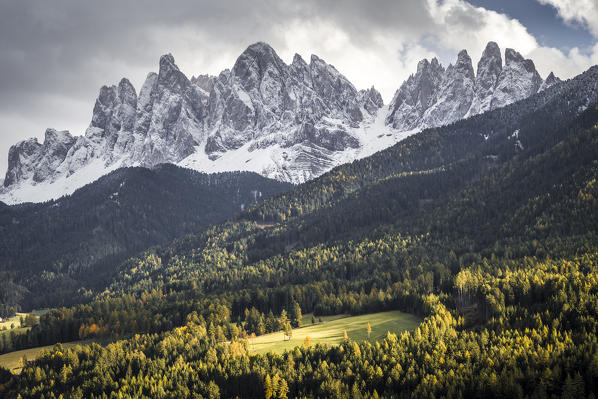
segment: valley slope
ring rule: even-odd
[[[281,191],[291,188],[289,184],[267,179],[250,172],[235,172],[209,175],[167,164],[150,169],[139,167],[119,169],[76,191],[72,195],[40,204],[25,204],[0,207],[0,271],[4,288],[0,296],[0,316],[6,316],[17,310],[71,304],[88,300],[92,291],[102,287],[114,271],[114,265],[137,252],[187,233],[196,232],[227,219],[253,204]]]

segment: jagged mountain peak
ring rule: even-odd
[[[536,69],[532,60],[526,59],[518,52],[508,47],[505,51],[505,64],[497,80],[492,96],[490,107],[492,109],[501,107],[520,100],[538,92],[543,81]]]
[[[518,52],[508,47],[505,51],[505,67],[515,63],[523,65],[526,70],[531,73],[536,73],[535,63],[530,59],[526,59]]]
[[[499,74],[502,69],[502,58],[500,48],[496,42],[490,41],[485,48],[480,59],[478,63],[477,71],[477,75],[486,73]]]
[[[430,62],[426,59],[419,61],[416,73],[411,75],[401,86],[394,95],[393,99],[389,105],[390,112],[386,118],[386,124],[390,125],[394,128],[400,130],[409,130],[413,129],[419,125],[424,113],[436,99],[445,72],[444,68],[435,57]]]
[[[471,59],[467,51],[464,49],[459,52],[457,57],[457,61],[455,65],[455,69],[459,71],[469,78],[475,78],[475,75]]]
[[[300,54],[296,53],[295,53],[293,57],[293,59],[291,65],[296,65],[294,64],[301,65],[307,65],[306,61],[303,58]]]
[[[424,58],[425,59],[420,60],[417,65],[417,72],[423,70],[429,66],[430,62],[428,59]]]
[[[162,55],[159,60],[159,64],[160,70],[171,68],[178,70],[178,67],[176,66],[174,57],[171,53],[167,53],[167,54]]]
[[[248,68],[258,67],[260,73],[262,73],[272,65],[277,68],[281,68],[284,64],[282,60],[271,46],[263,42],[257,42],[247,47],[247,48],[237,59],[232,69],[233,74],[242,77],[245,72]]]
[[[562,81],[561,79],[555,76],[553,72],[550,72],[550,73],[547,77],[542,83],[538,91],[542,91],[554,85],[561,83]]]
[[[383,99],[380,93],[372,86],[371,88],[359,91],[359,103],[363,106],[366,111],[372,115],[376,113],[378,109],[382,108],[384,104]]]
[[[121,100],[125,101],[127,99],[136,98],[137,96],[136,91],[134,87],[130,81],[126,78],[122,78],[119,83],[118,86],[118,94],[121,99]]]
[[[536,70],[533,61],[527,60],[515,50],[509,48],[505,50],[505,63],[503,67],[500,47],[495,41],[489,41],[485,48],[474,72],[471,59],[465,49],[458,53],[456,62],[445,69],[439,64],[424,59],[418,63],[417,72],[406,80],[396,93],[389,107],[390,111],[385,123],[401,130],[410,130],[447,124],[462,118],[471,116],[518,101],[539,91],[541,85],[546,87],[552,80],[545,85]]]
[[[30,177],[32,173],[32,164],[42,145],[38,142],[37,138],[31,138],[29,139],[20,141],[10,147],[8,157],[8,169],[3,183],[6,188],[22,180]]]
[[[486,57],[491,56],[500,56],[501,54],[499,45],[494,41],[489,41],[486,45],[486,46],[483,52],[484,53],[486,54]],[[484,55],[481,57],[484,58]]]
[[[201,74],[203,75],[194,76],[189,80],[198,87],[208,96],[214,85],[215,81],[217,77],[212,75],[206,74]]]
[[[430,70],[435,70],[442,69],[444,72],[444,69],[436,57],[435,57],[430,60],[426,59],[424,59],[420,60],[417,65],[416,74],[420,74],[425,73]]]
[[[532,73],[537,73],[534,63],[531,59],[526,59],[518,52],[508,47],[505,51],[505,67],[512,67],[518,65],[523,66],[527,72]]]
[[[68,141],[72,141],[73,137],[68,130],[59,131],[53,128],[49,128],[45,130],[44,141],[44,145],[51,145],[54,143],[58,143]]]
[[[167,54],[160,57],[158,77],[157,83],[172,90],[181,91],[187,88],[190,82],[186,76],[179,69],[175,62],[174,58],[171,54]]]
[[[471,59],[466,49],[463,49],[459,51],[457,55],[457,62],[462,61],[460,60],[467,61],[467,60],[471,61]]]
[[[149,80],[154,79],[158,77],[158,75],[157,73],[152,71],[153,72],[149,72],[146,76],[146,78],[145,82],[147,82]]]
[[[502,57],[500,49],[496,42],[490,41],[486,46],[478,63],[474,87],[474,97],[471,105],[466,115],[467,116],[475,115],[489,110],[491,106],[492,96],[497,82],[502,70]]]
[[[268,44],[264,42],[258,42],[248,46],[241,54],[236,60],[247,58],[258,60],[267,61],[273,61],[277,63],[283,62],[282,61],[274,49]],[[233,66],[233,70],[235,69]]]
[[[258,42],[248,47],[237,59],[231,71],[231,75],[235,81],[238,81],[243,90],[241,92],[233,87],[233,91],[240,101],[239,105],[248,108],[248,112],[252,110],[254,101],[250,101],[242,92],[253,93],[253,96],[261,97],[263,101],[269,102],[271,96],[279,98],[282,93],[282,87],[281,83],[286,79],[287,73],[287,66],[270,45],[262,42]],[[247,127],[247,122],[243,124]],[[234,86],[235,82],[231,82]]]
[[[118,85],[119,89],[129,91],[135,91],[135,89],[131,82],[126,77],[122,77]]]
[[[272,56],[277,55],[275,50],[268,43],[261,41],[259,41],[250,45],[249,45],[243,53],[251,53],[269,56]]]
[[[562,80],[556,76],[555,75],[553,72],[550,72],[550,73],[545,80],[544,83],[546,87],[546,88],[551,86],[562,82]]]
[[[505,51],[505,64],[508,65],[515,62],[520,63],[524,61],[523,57],[520,53],[515,50],[511,48],[506,48]]]
[[[474,93],[473,91],[475,75],[472,64],[472,61],[466,50],[462,50],[457,54],[457,59],[454,65],[449,65],[442,76],[440,83],[436,85],[434,98],[435,106],[429,108],[424,111],[420,122],[422,127],[438,126],[444,124],[450,123],[462,118],[469,110]]]
[[[320,59],[317,55],[313,54],[311,54],[310,57],[310,64],[319,63],[324,63],[322,59]]]

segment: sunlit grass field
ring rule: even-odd
[[[291,340],[284,340],[283,331],[264,335],[249,340],[249,347],[252,352],[261,353],[272,351],[279,353],[303,344],[306,336],[310,337],[311,345],[322,343],[334,345],[343,341],[345,329],[349,339],[357,341],[368,340],[368,334],[366,328],[369,321],[372,330],[369,340],[372,342],[383,339],[389,331],[397,334],[407,330],[413,330],[422,321],[418,317],[398,311],[385,312],[355,316],[340,315],[323,317],[321,323],[311,324],[311,315],[304,315],[302,327],[293,329]]]
[[[28,313],[16,313],[16,315],[9,318],[4,318],[0,323],[0,331],[4,329],[9,330],[13,327],[13,329],[21,328],[21,324],[20,319],[26,317]],[[37,310],[30,313],[34,314],[38,317],[50,311],[48,310]]]
[[[33,360],[38,357],[43,350],[51,350],[54,345],[47,346],[39,347],[17,351],[12,352],[0,355],[0,366],[8,369],[14,373],[19,373],[21,368],[19,362],[21,358],[25,358],[29,360]],[[72,347],[76,345],[82,345],[92,343],[91,339],[86,341],[78,341],[66,343],[62,344],[64,348],[68,348]]]

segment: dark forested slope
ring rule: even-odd
[[[79,298],[90,288],[101,287],[106,278],[110,278],[116,264],[139,251],[190,232],[196,232],[212,224],[221,222],[251,205],[292,186],[265,178],[253,173],[225,173],[209,175],[165,164],[152,169],[140,168],[123,168],[111,173],[65,197],[45,203],[0,207],[0,272],[8,290],[3,293],[0,315],[5,315],[12,308],[20,304],[26,308],[76,303],[75,292]]]

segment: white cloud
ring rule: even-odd
[[[559,16],[567,23],[578,23],[587,28],[594,37],[598,37],[598,2],[595,0],[538,0],[541,4],[550,5],[556,8]]]
[[[523,54],[527,53],[538,46],[537,41],[518,20],[510,18],[506,15],[480,7],[476,7],[463,0],[447,0],[443,1],[433,0],[427,0],[430,12],[437,25],[438,33],[435,35],[442,45],[456,51],[465,48],[474,61],[478,60],[488,41],[496,41],[503,50],[508,47],[515,49]]]
[[[548,73],[553,72],[560,78],[565,79],[573,77],[583,72],[593,65],[598,64],[598,42],[592,49],[589,54],[585,54],[576,47],[568,51],[567,54],[558,49],[547,47],[538,47],[527,53],[527,56],[532,59],[541,75],[545,77]]]

